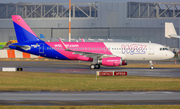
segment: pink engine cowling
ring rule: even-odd
[[[118,66],[127,65],[126,61],[122,61],[122,58],[120,57],[106,57],[108,58],[103,58],[100,60],[98,60],[98,64],[101,64],[107,66]]]

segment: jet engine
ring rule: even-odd
[[[118,66],[127,65],[126,61],[123,61],[121,57],[106,57],[108,58],[103,58],[98,60],[98,64],[108,66]]]

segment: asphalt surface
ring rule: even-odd
[[[0,92],[0,105],[112,105],[125,104],[132,105],[130,104],[139,105],[153,104],[157,105],[164,104],[170,104],[172,105],[176,104],[180,105],[180,92],[158,91],[149,91],[147,92]],[[65,73],[86,74],[90,74],[95,75],[97,70],[98,71],[125,71],[129,74],[127,75],[138,76],[142,76],[165,77],[174,77],[179,78],[180,76],[180,68],[156,68],[152,70],[148,68],[134,68],[112,67],[108,67],[102,66],[101,69],[93,69],[93,70],[89,68],[89,64],[86,62],[81,63],[77,61],[20,61],[1,61],[0,63],[0,67],[23,67],[24,72],[25,71],[32,72],[40,72],[61,73]],[[175,63],[173,62],[163,62],[159,61],[158,63]],[[137,62],[140,63],[149,63],[147,62]],[[180,64],[178,61],[177,64]]]
[[[95,75],[97,71],[118,71],[127,72],[128,75],[133,76],[144,76],[161,77],[174,77],[179,78],[180,76],[180,68],[155,68],[152,70],[148,68],[135,68],[111,67],[101,66],[101,68],[99,69],[91,69],[89,68],[89,64],[86,62],[80,63],[82,62],[74,61],[1,61],[0,64],[0,68],[5,67],[22,67],[23,69],[23,71],[34,72],[41,72],[60,73],[64,73],[83,74],[90,74]],[[166,61],[164,62],[160,61],[156,63],[159,63],[170,64],[170,63],[174,64],[174,62],[170,61]],[[149,63],[147,62],[139,62],[139,61],[136,63]],[[137,61],[135,61],[130,62],[133,63]],[[180,64],[180,62],[177,62],[177,64]]]
[[[82,105],[102,105],[107,104],[105,105],[120,104],[140,104],[138,105],[145,104],[174,104],[179,105],[180,103],[180,92],[157,91],[150,91],[148,92],[0,92],[0,105],[4,104],[8,105],[9,104],[13,104],[34,105]]]

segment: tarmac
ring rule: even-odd
[[[131,105],[148,105],[146,104],[152,105],[150,104],[156,105],[160,105],[164,104],[169,105],[169,104],[174,105],[180,105],[180,92],[159,91],[158,91],[150,91],[146,92],[0,92],[0,105],[67,105],[65,106],[74,105],[118,105],[122,104]]]
[[[2,67],[22,67],[23,69],[23,71],[32,72],[42,72],[59,73],[63,73],[82,74],[89,74],[96,75],[96,72],[99,71],[117,71],[128,72],[126,73],[130,76],[144,76],[161,77],[174,77],[179,78],[180,76],[180,67],[178,68],[156,68],[156,67],[152,70],[147,67],[148,68],[141,68],[123,67],[113,67],[101,66],[101,68],[99,69],[90,69],[89,67],[90,63],[86,62],[72,61],[0,61],[0,67],[2,70]],[[170,61],[159,61],[158,64],[162,64],[162,62],[165,66],[167,64],[174,65],[174,62]],[[129,64],[149,64],[148,62],[138,61],[137,63],[133,63],[136,61],[134,61]],[[175,63],[178,64],[180,64],[180,62]]]
[[[124,104],[133,105],[131,104],[138,105],[143,105],[152,104],[157,105],[166,104],[175,105],[180,105],[180,92],[160,91],[149,91],[145,92],[0,92],[0,105],[115,105]],[[90,69],[89,67],[90,63],[86,62],[72,61],[0,61],[0,64],[1,68],[4,67],[22,67],[24,71],[31,72],[38,72],[63,73],[86,74],[96,75],[96,71],[123,71],[127,72],[128,76],[142,76],[163,77],[170,77],[179,78],[180,76],[180,68],[155,68],[152,70],[148,68],[138,68],[116,67],[109,67],[103,66],[99,69]],[[156,63],[167,64],[174,64],[174,62],[170,61],[160,61]],[[137,62],[138,64],[142,64],[142,63],[146,64],[149,62]],[[135,62],[131,62],[131,64],[136,64]],[[180,64],[178,61],[177,64]]]

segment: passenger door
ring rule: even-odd
[[[40,43],[39,49],[39,53],[44,53],[44,43]]]
[[[154,45],[151,45],[150,43],[149,48],[149,55],[154,55]]]

